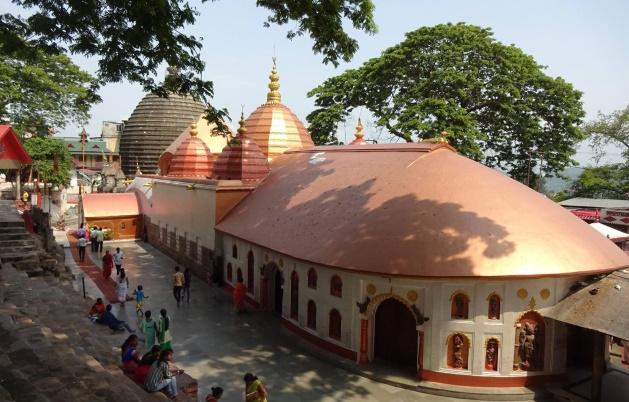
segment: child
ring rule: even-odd
[[[142,314],[143,310],[142,311],[143,303],[144,299],[149,297],[145,296],[142,285],[138,285],[137,289],[133,293],[135,297],[136,303],[136,314]]]

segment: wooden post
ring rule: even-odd
[[[602,398],[602,379],[604,371],[605,361],[604,357],[605,351],[605,335],[598,331],[594,331],[593,342],[594,342],[593,349],[593,363],[591,387],[591,402],[601,402]]]
[[[16,200],[21,200],[21,177],[20,173],[21,173],[20,168],[17,168],[16,173]]]

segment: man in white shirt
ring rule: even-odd
[[[124,255],[120,248],[118,247],[113,255],[113,259],[116,269],[116,274],[119,276],[122,268],[122,260],[124,259]]]
[[[85,256],[85,250],[87,245],[87,241],[84,236],[79,238],[77,242],[79,254],[79,262],[84,262]]]

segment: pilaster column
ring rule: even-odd
[[[358,364],[365,364],[369,361],[368,357],[369,337],[368,339],[369,325],[369,321],[367,316],[361,315],[360,330],[360,345],[358,359]]]
[[[416,325],[417,335],[417,372],[419,378],[423,369],[423,362],[424,340],[424,329],[423,325]]]

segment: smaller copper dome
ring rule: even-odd
[[[264,179],[270,170],[267,158],[257,144],[252,140],[246,137],[247,130],[245,126],[244,115],[241,115],[240,126],[238,130],[238,137],[233,138],[218,157],[214,165],[213,178],[221,180],[233,180],[252,181]]]
[[[197,137],[197,131],[196,124],[192,124],[190,136],[181,143],[173,156],[168,174],[169,177],[189,177],[204,178],[211,176],[213,168],[213,157],[211,151],[203,141]]]
[[[360,118],[359,117],[358,122],[356,127],[355,138],[350,144],[353,145],[366,145],[367,143],[364,139],[363,126]]]

